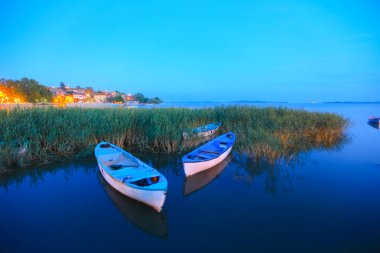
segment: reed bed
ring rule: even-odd
[[[5,168],[17,168],[32,164],[48,163],[54,160],[77,155],[90,155],[98,142],[107,141],[123,147],[135,146],[142,150],[149,150],[170,153],[177,152],[182,153],[199,143],[201,139],[194,138],[183,140],[182,135],[183,131],[217,121],[224,123],[218,133],[233,131],[237,136],[235,150],[241,155],[253,161],[264,161],[273,162],[280,158],[291,157],[298,153],[321,147],[327,148],[335,146],[344,139],[344,133],[348,123],[347,119],[335,114],[310,112],[283,108],[264,108],[231,106],[202,109],[173,108],[153,109],[119,109],[49,108],[16,109],[7,111],[0,109],[0,164]]]

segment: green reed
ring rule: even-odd
[[[224,123],[218,133],[233,131],[237,137],[235,149],[239,154],[254,161],[265,160],[270,162],[318,147],[331,148],[344,139],[344,131],[347,127],[348,121],[340,116],[328,113],[319,113],[281,108],[238,107],[234,106],[203,109],[171,108],[155,109],[90,109],[70,108],[64,109],[50,108],[17,109],[8,111],[0,110],[0,164],[6,168],[15,168],[33,164],[47,163],[54,160],[75,155],[86,155],[91,154],[96,144],[101,141],[107,141],[123,147],[134,146],[144,150],[151,150],[170,153],[177,152],[183,153],[185,147],[194,147],[200,140],[195,137],[183,140],[182,135],[183,131],[202,125],[218,121]]]

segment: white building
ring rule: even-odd
[[[93,95],[93,97],[96,103],[106,102],[107,96],[105,93],[101,92],[94,92]]]
[[[83,101],[86,97],[86,93],[82,92],[73,92],[74,101]]]

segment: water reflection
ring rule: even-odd
[[[230,162],[232,158],[232,154],[231,154],[225,158],[222,162],[215,166],[211,168],[191,176],[186,178],[184,184],[183,191],[185,196],[190,194],[204,187],[217,177],[220,173],[221,174]]]
[[[376,124],[368,122],[367,124],[372,127],[376,129],[380,129],[380,125],[378,124]]]
[[[44,177],[48,175],[48,174],[53,175],[59,172],[63,172],[63,176],[66,181],[72,176],[79,171],[81,171],[85,174],[93,173],[95,168],[97,168],[97,164],[95,159],[92,156],[79,159],[71,159],[64,161],[58,161],[54,163],[37,167],[15,168],[15,170],[4,174],[0,174],[0,187],[7,188],[11,183],[22,184],[26,178],[30,180],[29,184],[37,186],[40,183],[44,181]]]
[[[124,217],[133,224],[145,232],[163,238],[167,238],[168,234],[168,229],[166,219],[163,213],[159,213],[147,206],[133,199],[127,197],[123,195],[111,187],[103,178],[99,173],[98,175],[98,179],[100,183],[113,203]]]
[[[235,159],[233,162],[235,165],[232,171],[232,179],[246,184],[250,185],[254,184],[255,179],[262,180],[265,192],[275,195],[278,193],[286,193],[295,191],[295,183],[303,180],[303,178],[298,175],[299,171],[298,168],[302,167],[302,164],[307,157],[303,157],[303,159],[292,160],[291,162],[284,160],[286,159],[278,160],[275,164],[271,164],[264,161],[254,162],[247,160],[244,162]]]

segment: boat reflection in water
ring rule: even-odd
[[[163,238],[167,238],[168,234],[168,230],[167,223],[165,217],[163,213],[159,213],[150,207],[133,199],[127,197],[123,195],[111,187],[103,178],[99,173],[98,179],[106,192],[114,204],[119,210],[127,220],[145,232]]]
[[[222,173],[224,169],[225,169],[232,159],[232,154],[229,154],[224,160],[215,166],[211,168],[198,173],[188,177],[186,177],[184,185],[184,194],[185,196],[190,194],[204,187],[217,177],[218,175]]]
[[[372,123],[368,122],[367,124],[374,128],[379,129],[380,129],[380,124],[374,123]]]

